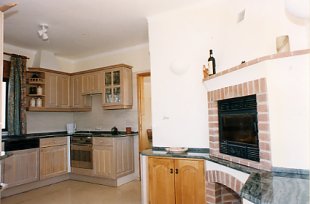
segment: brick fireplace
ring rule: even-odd
[[[259,169],[270,171],[272,166],[271,163],[270,135],[269,128],[269,115],[268,110],[267,87],[267,83],[265,78],[260,78],[262,79],[258,79],[214,90],[208,92],[208,102],[209,124],[209,135],[210,151],[210,155],[218,158],[234,162],[242,165],[249,166],[254,168]],[[260,161],[258,162],[245,159],[220,153],[219,144],[218,101],[220,100],[233,98],[252,95],[256,95],[257,103],[258,134],[259,146],[259,155]]]

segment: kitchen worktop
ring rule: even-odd
[[[137,134],[136,132],[130,133],[132,134],[127,134],[124,132],[119,132],[119,134],[117,135],[112,135],[110,131],[79,131],[74,134],[67,134],[66,130],[62,132],[55,132],[37,133],[33,133],[22,135],[3,135],[2,138],[2,142],[11,141],[23,140],[32,139],[38,138],[38,139],[42,138],[57,137],[76,136],[81,136],[100,137],[119,137],[132,136],[136,136]]]
[[[309,171],[305,170],[295,171],[291,171],[291,169],[281,168],[283,170],[281,172],[277,171],[269,172],[259,170],[210,156],[208,152],[201,152],[194,149],[189,148],[188,152],[180,154],[172,154],[165,151],[164,148],[156,148],[143,151],[141,154],[147,156],[173,157],[174,158],[185,158],[204,159],[250,174],[250,175],[246,182],[241,191],[240,196],[256,204],[277,204],[288,203],[305,204],[309,203]]]

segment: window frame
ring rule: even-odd
[[[2,129],[2,131],[8,131],[8,122],[7,117],[8,119],[7,115],[8,117],[8,91],[9,83],[9,79],[5,78],[4,77],[3,82],[7,83],[6,84],[6,97],[4,103],[5,101],[5,116],[6,116],[4,121],[3,121],[5,124],[5,128]]]

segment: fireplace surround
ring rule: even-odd
[[[209,124],[209,132],[210,154],[212,156],[226,160],[232,161],[232,162],[259,169],[270,171],[272,166],[271,163],[270,137],[269,124],[269,114],[268,110],[267,89],[267,85],[266,78],[258,79],[214,90],[208,92],[208,102]],[[258,148],[257,154],[259,159],[255,159],[243,158],[238,155],[230,155],[220,150],[220,141],[219,114],[219,101],[227,99],[249,96],[255,95],[256,99],[257,107],[257,139],[256,144]]]

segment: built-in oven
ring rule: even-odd
[[[92,145],[92,137],[86,136],[81,136],[71,136],[71,143],[70,147],[71,157],[71,167],[88,169],[92,169],[93,168],[93,164]]]

